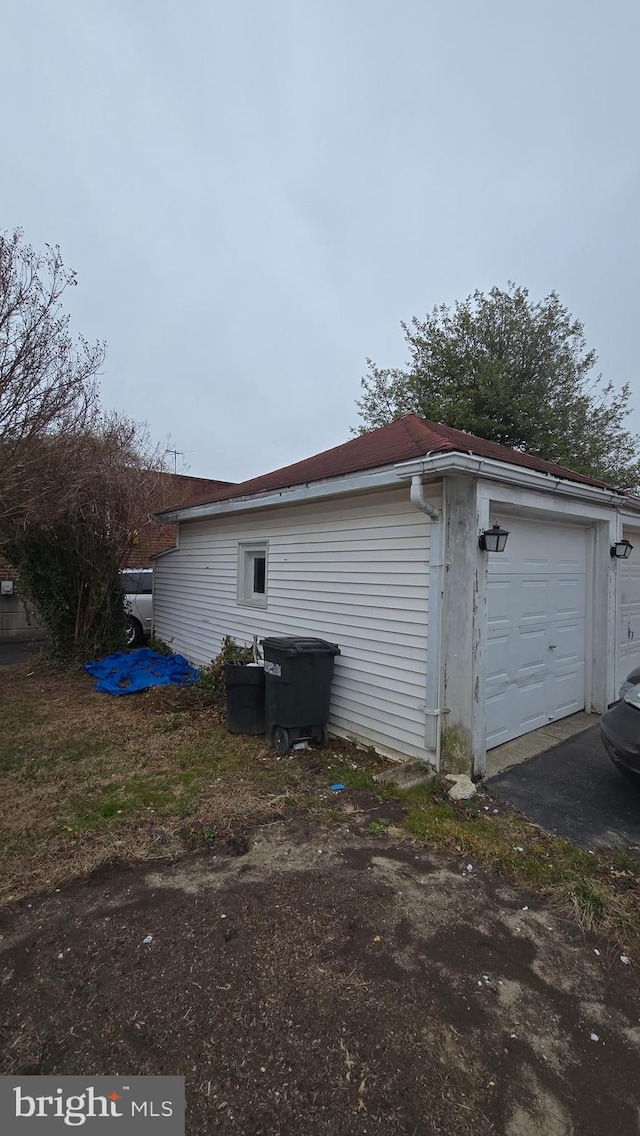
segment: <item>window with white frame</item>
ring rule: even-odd
[[[268,542],[252,542],[239,544],[238,579],[238,600],[240,604],[263,607],[267,607],[267,574]]]

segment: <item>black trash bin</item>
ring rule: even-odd
[[[326,743],[331,688],[334,666],[334,657],[340,653],[339,646],[321,639],[291,636],[281,638],[269,637],[261,641],[264,655],[265,687],[265,734],[267,742],[273,745],[279,753],[286,754],[297,741],[312,739]]]
[[[225,664],[227,728],[231,734],[262,735],[265,729],[265,673],[262,665],[242,664]]]

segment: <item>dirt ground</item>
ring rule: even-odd
[[[2,1071],[6,1073],[179,1073],[187,1077],[188,1136],[220,1132],[267,1136],[363,1133],[534,1136],[631,1136],[640,1132],[640,1002],[636,968],[607,946],[491,872],[393,834],[372,835],[366,794],[351,793],[340,821],[331,827],[281,819],[172,864],[111,868],[51,895],[6,907],[0,921]]]

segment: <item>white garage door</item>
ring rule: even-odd
[[[505,552],[489,556],[487,680],[487,749],[585,708],[585,644],[587,577],[587,529],[502,516],[500,523],[510,532]]]
[[[617,654],[616,679],[616,696],[620,685],[630,671],[640,666],[640,531],[625,528],[623,534],[634,546],[629,559],[619,561],[618,598]]]

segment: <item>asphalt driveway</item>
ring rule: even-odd
[[[640,791],[620,775],[606,754],[596,726],[521,764],[502,771],[485,782],[487,788],[549,831],[589,849],[597,845],[625,847],[640,849]]]

